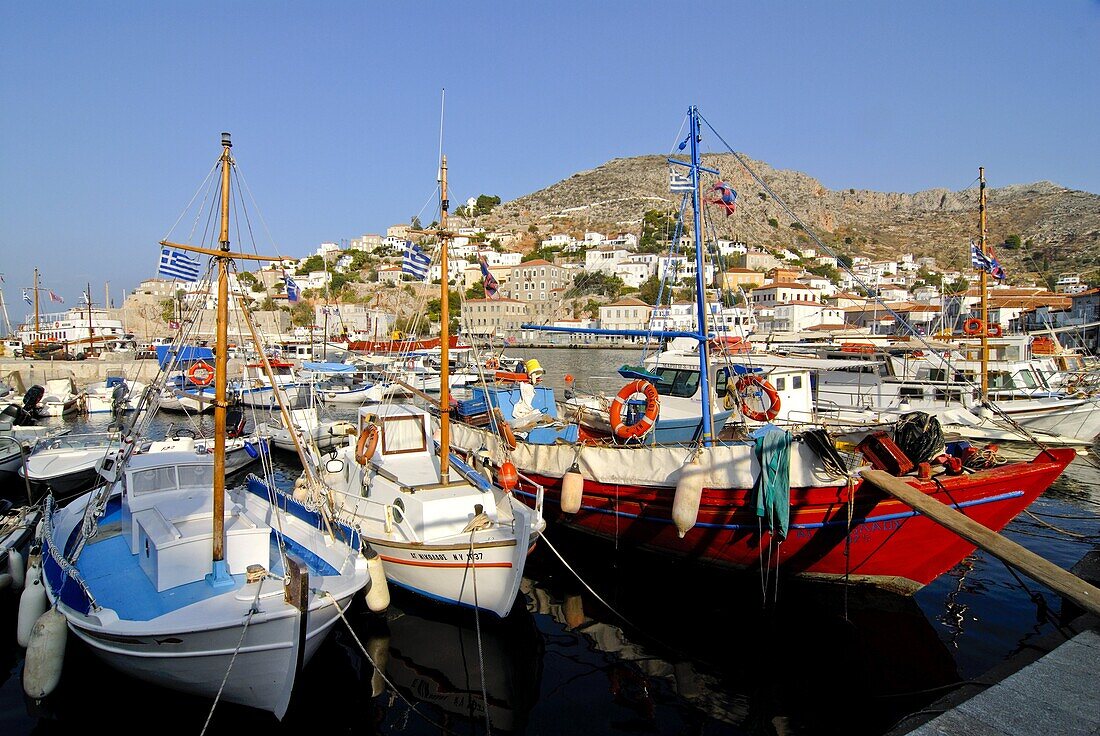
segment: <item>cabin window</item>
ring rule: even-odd
[[[777,378],[775,381],[775,387],[777,391],[782,391],[786,389],[786,378]]]
[[[137,471],[131,474],[129,486],[131,491],[134,495],[176,488],[176,473],[174,467],[163,467]]]
[[[988,385],[990,389],[1010,389],[1015,388],[1012,378],[1008,372],[1002,371],[990,371],[988,378]]]
[[[671,368],[667,367],[658,369],[656,373],[659,377],[656,385],[659,394],[685,398],[691,397],[696,393],[699,382],[699,374],[698,370]]]
[[[213,488],[213,464],[205,465],[185,465],[177,466],[180,487],[194,487]]]
[[[714,389],[717,396],[724,396],[726,392],[729,379],[729,369],[723,368],[716,372]]]
[[[905,386],[899,388],[899,396],[903,398],[923,398],[924,392],[923,387],[903,387]]]
[[[935,399],[938,401],[948,401],[961,402],[962,398],[962,394],[961,390],[955,389],[941,389],[937,388],[935,392]]]
[[[802,376],[792,376],[792,389],[802,389]]]
[[[398,416],[385,418],[383,423],[382,442],[384,454],[395,454],[426,451],[426,439],[423,428],[423,422],[419,416]]]

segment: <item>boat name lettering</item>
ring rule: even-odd
[[[418,553],[414,552],[410,555],[415,559],[427,560],[444,561],[448,560],[446,554],[442,553]]]

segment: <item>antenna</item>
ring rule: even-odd
[[[439,154],[437,161],[442,161],[443,151],[444,114],[445,112],[445,87],[441,91],[440,131],[439,136]],[[442,183],[442,169],[441,166],[437,171],[437,183]]]

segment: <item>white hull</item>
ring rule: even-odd
[[[307,635],[301,655],[297,652],[299,619],[297,612],[284,610],[277,615],[254,615],[241,643],[241,623],[218,628],[184,632],[168,630],[126,635],[116,627],[97,627],[89,617],[73,616],[69,618],[70,629],[106,663],[120,672],[167,688],[201,697],[212,698],[232,663],[232,669],[221,696],[225,701],[276,712],[279,716],[286,709],[295,679],[298,660],[308,662],[338,618],[332,605],[308,612]],[[282,583],[268,580],[263,587],[282,595]],[[251,599],[238,602],[245,615]],[[349,606],[351,595],[340,600],[341,609]],[[232,662],[239,643],[241,648]]]
[[[457,540],[452,544],[427,544],[415,545],[401,544],[367,535],[365,537],[382,558],[388,581],[437,601],[490,610],[502,618],[507,615],[516,600],[531,539],[530,524],[517,523],[517,539],[488,543],[474,543],[472,553],[470,543]]]

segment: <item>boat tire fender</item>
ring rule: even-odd
[[[365,466],[377,449],[380,435],[379,429],[376,424],[368,423],[360,434],[356,445],[355,460],[361,466]]]

